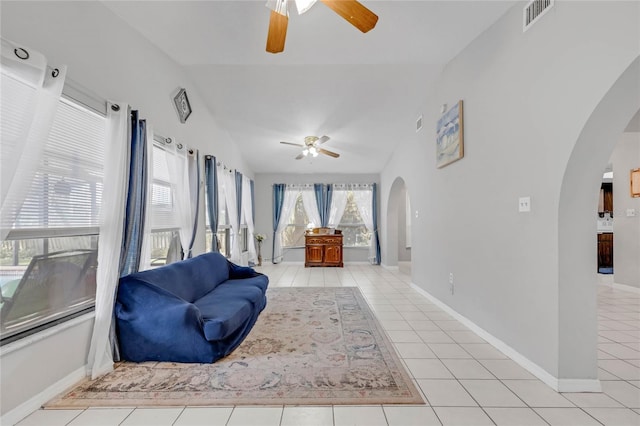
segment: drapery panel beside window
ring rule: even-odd
[[[113,369],[113,351],[110,336],[117,285],[120,274],[120,252],[122,247],[129,168],[128,157],[128,139],[129,107],[125,104],[108,104],[106,137],[108,149],[106,153],[103,201],[110,209],[102,209],[100,213],[100,231],[98,255],[97,283],[94,326],[88,358],[88,368],[93,379]]]
[[[236,192],[235,190],[236,184],[235,173],[231,170],[225,170],[221,174],[221,182],[224,190],[224,194],[227,216],[231,230],[231,241],[230,260],[235,263],[240,263],[241,257],[240,259],[239,223],[237,208]]]
[[[205,158],[205,188],[207,204],[207,213],[208,225],[211,231],[211,251],[216,252],[219,250],[217,242],[216,233],[218,226],[218,181],[216,159],[214,156],[208,155]]]
[[[243,176],[242,204],[243,214],[247,226],[248,238],[247,242],[248,244],[248,252],[249,256],[248,260],[255,263],[257,260],[257,254],[255,246],[254,233],[253,208],[253,204],[251,186],[251,181],[247,176]]]

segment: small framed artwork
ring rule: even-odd
[[[640,168],[636,168],[638,169],[632,169],[630,172],[630,194],[632,198],[640,197]]]
[[[183,87],[174,98],[174,103],[177,109],[179,117],[181,123],[185,123],[192,111],[187,95],[186,91]]]
[[[437,123],[436,158],[436,166],[440,168],[452,163],[463,158],[464,153],[463,128],[463,103],[461,99],[460,101],[442,115]]]

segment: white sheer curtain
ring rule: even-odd
[[[248,232],[248,244],[249,260],[256,262],[257,260],[257,252],[255,246],[254,233],[253,212],[252,214],[253,209],[251,195],[251,188],[250,179],[246,176],[243,175],[242,190],[242,208]]]
[[[347,199],[348,195],[348,191],[340,186],[336,185],[333,185],[333,189],[332,200],[330,209],[330,213],[328,223],[328,227],[334,228],[338,226],[343,215],[346,207]]]
[[[322,226],[321,221],[320,215],[317,204],[314,188],[313,186],[306,186],[306,185],[301,188],[302,199],[305,211],[308,219],[313,227],[318,227]]]
[[[373,193],[372,189],[353,190],[353,198],[358,208],[358,210],[367,230],[370,232],[371,236],[369,250],[369,260],[373,263],[375,263],[376,255],[376,235],[373,222]]]
[[[60,66],[53,68],[47,64],[46,58],[38,52],[21,46],[2,38],[0,54],[0,91],[2,95],[2,104],[0,108],[0,166],[1,170],[0,181],[0,216],[4,223],[14,223],[30,187],[45,146],[58,106],[66,75],[66,66]],[[9,228],[3,227],[0,233],[0,240],[4,240],[9,232]]]
[[[146,166],[147,170],[147,192],[143,232],[143,238],[139,268],[140,271],[146,270],[151,267],[151,244],[152,214],[153,177],[153,146],[154,134],[152,126],[147,121],[146,132],[146,137],[147,141],[146,148],[146,154],[147,162]]]
[[[277,260],[281,261],[283,256],[282,243],[282,233],[288,224],[291,217],[291,214],[295,206],[299,192],[299,189],[288,185],[285,190],[282,210],[274,239],[273,263]]]
[[[93,379],[113,369],[113,361],[112,348],[109,336],[113,315],[115,298],[120,268],[120,252],[122,244],[125,215],[125,206],[127,193],[128,175],[129,108],[127,104],[109,104],[107,106],[107,144],[101,209],[100,214],[100,225],[95,312],[94,326],[88,358],[88,368]]]
[[[183,258],[188,258],[189,245],[193,234],[195,202],[192,198],[189,182],[188,153],[187,147],[171,138],[167,138],[165,145],[167,163],[170,179],[172,186],[172,193],[174,198],[181,245],[183,250]]]
[[[224,184],[224,190],[226,205],[226,209],[228,216],[229,223],[231,227],[231,252],[230,261],[239,264],[241,260],[239,240],[239,226],[237,210],[237,197],[235,187],[235,173],[230,170],[225,170],[223,174]]]

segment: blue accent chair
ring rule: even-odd
[[[134,273],[120,278],[115,310],[117,335],[122,359],[136,362],[151,361],[165,361],[191,363],[211,363],[231,353],[247,336],[266,304],[267,276],[256,272],[253,268],[235,265],[218,253],[208,253],[154,269]]]

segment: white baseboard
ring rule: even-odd
[[[397,265],[393,266],[385,264],[381,264],[381,266],[385,269],[392,271],[398,271],[399,269],[399,267]]]
[[[602,392],[600,380],[596,379],[559,379],[557,392]]]
[[[600,380],[595,379],[591,380],[573,379],[558,379],[538,365],[499,339],[480,327],[470,320],[459,313],[443,302],[412,282],[410,286],[443,310],[467,327],[476,334],[531,373],[557,392],[601,392]]]
[[[613,283],[611,286],[613,288],[619,290],[640,294],[640,288],[624,284]]]
[[[61,393],[68,389],[86,377],[87,366],[83,366],[60,380],[5,414],[0,419],[0,423],[4,426],[10,426],[15,424],[42,407],[42,405]]]

